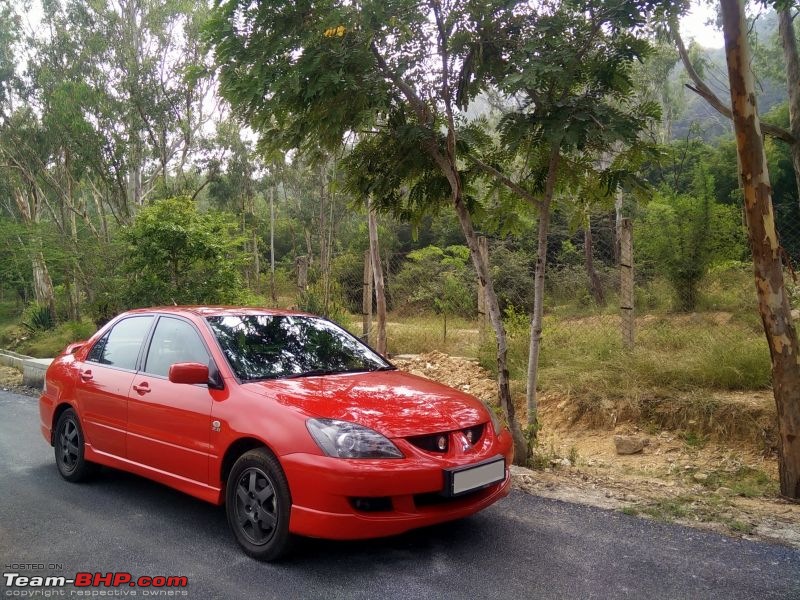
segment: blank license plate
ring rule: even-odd
[[[453,496],[481,488],[505,480],[505,460],[501,457],[481,464],[455,470],[450,470],[446,471],[447,492]]]

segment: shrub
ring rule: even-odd
[[[50,307],[36,303],[32,303],[25,310],[22,317],[22,324],[26,329],[32,333],[49,330],[55,326],[55,319]]]
[[[240,268],[245,260],[242,250],[243,239],[238,235],[236,219],[225,213],[214,212],[200,213],[192,199],[181,197],[161,200],[143,208],[138,212],[133,226],[123,232],[126,249],[121,271],[129,280],[119,291],[123,308],[164,304],[185,304],[236,303],[243,289]],[[109,304],[115,300],[109,297]]]
[[[476,288],[474,272],[471,268],[468,247],[455,245],[442,249],[435,246],[430,246],[410,252],[402,268],[390,285],[390,292],[396,307],[410,306],[444,315],[451,314],[466,316],[474,315],[476,308]]]
[[[340,288],[336,282],[331,280],[326,298],[323,281],[320,279],[309,285],[305,291],[301,292],[298,298],[298,306],[299,310],[313,314],[323,316],[331,320],[344,326],[348,322],[349,318],[344,304],[341,300]]]
[[[713,179],[699,170],[695,177],[692,194],[677,194],[671,191],[660,192],[646,207],[634,230],[637,264],[644,264],[644,271],[663,273],[671,283],[676,299],[676,307],[682,311],[693,311],[698,301],[698,286],[712,264],[720,261],[741,259],[746,249],[744,233],[737,207],[715,203],[713,192]]]

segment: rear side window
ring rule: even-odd
[[[161,317],[156,326],[149,349],[144,369],[147,373],[167,377],[170,365],[177,363],[192,362],[203,364],[208,364],[210,358],[198,333],[192,325],[180,319]]]
[[[126,318],[118,323],[99,340],[95,343],[87,357],[88,361],[95,362],[124,369],[134,370],[136,366],[136,361],[143,342],[152,324],[154,316],[138,316]]]

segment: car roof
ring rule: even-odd
[[[181,315],[192,314],[203,318],[214,316],[268,315],[273,316],[316,316],[301,311],[251,307],[221,306],[208,306],[163,306],[135,309],[126,312],[126,314],[149,313],[157,312],[163,314],[170,314]]]

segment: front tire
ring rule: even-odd
[[[234,464],[226,482],[226,512],[229,525],[238,543],[249,556],[264,561],[271,561],[280,558],[287,550],[290,535],[288,529],[291,504],[289,490],[285,475],[278,461],[270,452],[262,447],[243,454]]]
[[[73,409],[67,409],[60,415],[55,427],[54,442],[55,459],[59,473],[65,480],[75,483],[87,480],[96,471],[96,466],[85,459],[84,454],[85,448],[83,432],[78,418]]]

